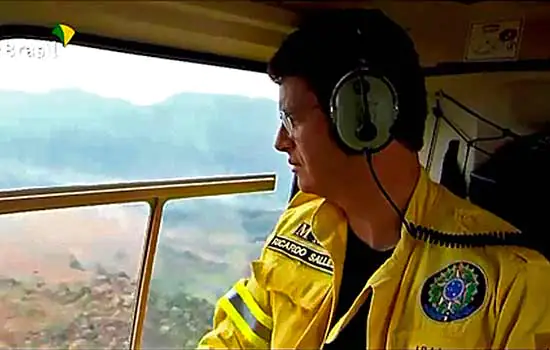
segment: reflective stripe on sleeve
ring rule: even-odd
[[[241,280],[223,297],[219,301],[220,306],[232,320],[239,331],[247,340],[259,348],[268,348],[271,340],[272,322],[272,318],[265,314],[254,299],[252,295],[245,285],[245,280]]]

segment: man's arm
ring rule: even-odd
[[[269,349],[271,340],[272,322],[268,293],[258,285],[253,273],[250,278],[241,280],[234,285],[227,293],[218,300],[215,311],[213,329],[204,336],[199,342],[198,349]]]
[[[527,263],[522,271],[518,274],[509,291],[501,291],[507,294],[497,325],[493,348],[504,349],[550,349],[550,265],[537,263]]]

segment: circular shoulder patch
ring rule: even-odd
[[[483,303],[486,292],[486,279],[482,270],[477,266],[471,263],[461,261],[451,264],[435,273],[426,280],[421,291],[420,300],[423,310],[427,316],[436,321],[443,322],[450,322],[466,318],[480,308]]]

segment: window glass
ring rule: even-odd
[[[11,214],[0,216],[0,338],[0,348],[55,348],[59,349],[78,348],[115,349],[128,348],[134,308],[142,248],[150,207],[145,204],[126,204]]]
[[[259,255],[262,242],[271,230],[287,201],[291,180],[285,156],[273,150],[273,141],[279,124],[277,103],[278,87],[263,74],[89,48],[70,44],[66,47],[51,42],[36,40],[11,39],[0,42],[0,189],[60,185],[106,183],[142,180],[268,172],[277,174],[277,187],[274,193],[238,195],[174,201],[166,205],[158,247],[143,339],[143,346],[171,348],[191,347],[211,323],[214,300],[231,286],[236,278],[247,274],[250,260]],[[107,245],[119,259],[141,256],[141,245],[147,212],[141,212],[139,220],[129,220],[131,209],[127,206],[116,206],[97,214],[92,210],[71,209],[65,212],[78,212],[78,219],[65,220],[60,211],[0,216],[0,227],[7,220],[20,222],[0,237],[0,246],[10,249],[11,237],[21,237],[18,246],[21,253],[1,262],[6,266],[21,265],[26,266],[40,257],[43,270],[48,270],[50,248],[34,251],[25,244],[27,238],[20,231],[29,232],[29,241],[41,237],[44,225],[60,228],[47,233],[54,247],[79,260],[87,250],[73,251],[66,236],[87,226],[94,229],[95,235],[82,236],[83,242],[92,247]],[[112,340],[110,325],[100,326],[101,341],[87,340],[90,314],[86,306],[74,310],[74,323],[54,322],[57,334],[71,335],[71,341],[101,348],[121,348],[123,343]],[[19,347],[28,347],[27,335],[31,333],[12,326],[0,332],[0,342]],[[64,300],[48,299],[39,313],[47,319],[64,315]],[[42,338],[37,346],[58,347],[66,346],[37,328]],[[17,320],[11,310],[0,300],[0,318]],[[4,285],[18,284],[20,276],[12,276],[7,266]],[[114,286],[108,300],[119,302],[125,294]],[[52,221],[36,224],[33,218],[46,215]],[[118,265],[101,267],[111,273],[118,273]],[[98,260],[104,259],[100,249],[90,248]],[[115,230],[121,239],[102,241],[104,236],[111,239]],[[55,273],[67,277],[72,270],[61,270]],[[32,307],[31,303],[22,299],[19,306]],[[126,314],[117,313],[117,317],[131,321]],[[71,279],[58,285],[72,287]],[[122,254],[114,247],[128,247]],[[12,294],[12,287],[3,287]]]

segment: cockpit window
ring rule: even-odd
[[[210,326],[214,302],[237,278],[246,275],[250,261],[256,257],[287,201],[291,179],[284,156],[274,152],[272,145],[278,127],[277,86],[264,74],[149,57],[38,40],[11,39],[0,42],[0,190],[67,185],[113,183],[142,180],[261,173],[277,173],[277,187],[274,193],[238,195],[170,201],[165,204],[142,338],[142,348],[190,348]],[[150,210],[148,205],[139,203],[96,206],[0,215],[0,325],[0,347],[27,348],[31,347],[116,349],[128,348],[135,304],[138,280]]]

